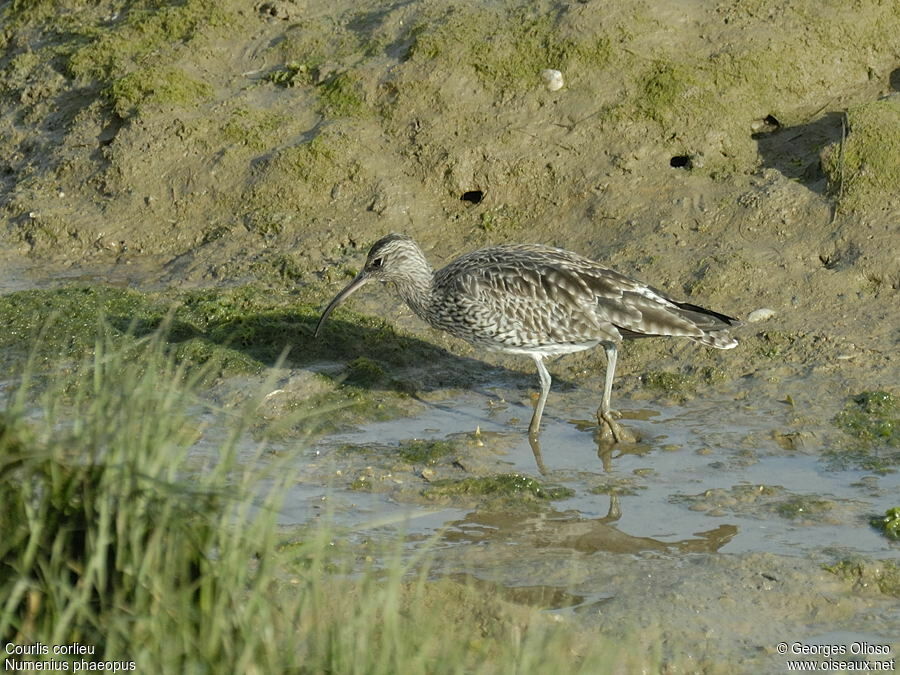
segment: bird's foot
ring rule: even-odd
[[[597,416],[599,427],[599,441],[606,443],[636,443],[639,439],[635,434],[616,422],[616,417],[621,417],[620,413],[613,411],[598,411]]]

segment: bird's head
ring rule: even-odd
[[[353,293],[370,281],[392,282],[400,286],[411,283],[413,278],[424,273],[430,277],[431,269],[428,265],[421,250],[412,238],[402,234],[392,233],[378,240],[369,250],[365,264],[359,273],[343,290],[339,292],[324,310],[315,329],[315,333],[317,337],[323,323],[334,309]]]

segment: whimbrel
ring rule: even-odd
[[[543,359],[603,345],[607,360],[604,390],[597,416],[602,431],[605,426],[616,443],[628,437],[615,420],[610,402],[617,357],[617,345],[625,338],[652,337],[682,337],[719,349],[732,349],[739,343],[727,332],[738,320],[693,304],[672,299],[662,292],[570,251],[541,245],[500,245],[465,254],[435,273],[414,239],[402,234],[389,234],[372,245],[363,269],[326,307],[315,329],[315,336],[334,308],[369,281],[389,282],[414,313],[431,325],[479,347],[506,353],[528,355],[535,361],[542,388],[529,426],[530,437],[536,439],[552,380]]]

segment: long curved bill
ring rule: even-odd
[[[321,327],[332,311],[348,297],[364,285],[369,281],[369,277],[361,272],[341,291],[337,294],[324,310],[315,328],[314,337],[318,337]]]

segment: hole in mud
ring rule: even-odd
[[[478,204],[483,200],[484,196],[484,192],[481,190],[472,190],[464,192],[460,198],[460,200],[474,204]]]
[[[891,72],[889,76],[889,83],[891,88],[895,91],[900,91],[900,66]]]
[[[840,261],[840,256],[837,254],[822,254],[818,256],[821,263],[825,269],[835,269],[838,265]]]
[[[691,157],[688,155],[675,155],[670,160],[670,166],[674,168],[679,168],[692,169],[692,164]]]
[[[757,139],[780,130],[782,126],[780,122],[774,115],[770,114],[763,118],[755,120],[751,124],[751,137]]]

